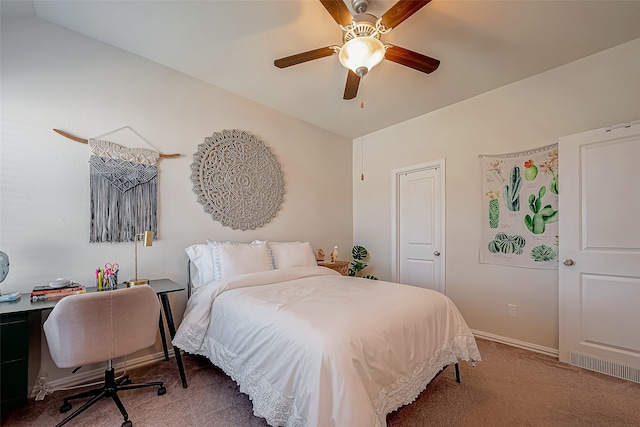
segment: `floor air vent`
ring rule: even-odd
[[[623,379],[635,382],[640,384],[640,369],[601,359],[594,357],[571,352],[570,355],[570,364],[576,366],[589,370],[601,373]]]

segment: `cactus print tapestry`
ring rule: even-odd
[[[480,262],[527,268],[558,269],[558,144],[548,146],[523,152],[498,155],[480,155],[482,178],[482,229],[480,245]]]

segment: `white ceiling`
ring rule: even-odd
[[[341,30],[318,0],[294,1],[63,1],[35,1],[35,13],[41,18],[131,52],[349,138],[354,138],[367,133],[416,117],[499,87],[545,71],[622,43],[640,37],[640,1],[469,0],[434,0],[385,36],[382,40],[441,60],[440,68],[430,75],[385,60],[361,81],[358,97],[350,102],[342,99],[347,72],[334,55],[280,70],[272,64],[275,59],[330,45],[341,45]],[[368,12],[380,17],[396,0],[373,0]],[[364,118],[360,109],[360,100],[365,101]]]

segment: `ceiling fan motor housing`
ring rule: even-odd
[[[377,22],[377,18],[370,14],[362,13],[354,16],[352,24],[342,27],[343,31],[343,41],[345,43],[354,38],[363,37],[371,37],[376,39],[380,39],[380,32],[376,24]]]
[[[371,0],[351,0],[351,4],[353,9],[357,14],[364,13],[366,12],[370,4]]]

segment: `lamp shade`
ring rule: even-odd
[[[146,246],[152,246],[153,238],[153,232],[151,231],[145,231],[144,234],[143,241],[143,245]]]
[[[385,47],[381,41],[372,37],[364,36],[351,39],[343,45],[339,53],[339,60],[343,66],[351,70],[359,76],[362,77],[375,66],[381,62],[385,54]]]
[[[135,277],[127,282],[127,286],[131,286],[150,283],[148,279],[138,279],[138,260],[137,249],[138,237],[143,237],[143,246],[152,246],[153,238],[153,231],[146,231],[143,233],[135,234],[134,239],[134,257]]]

